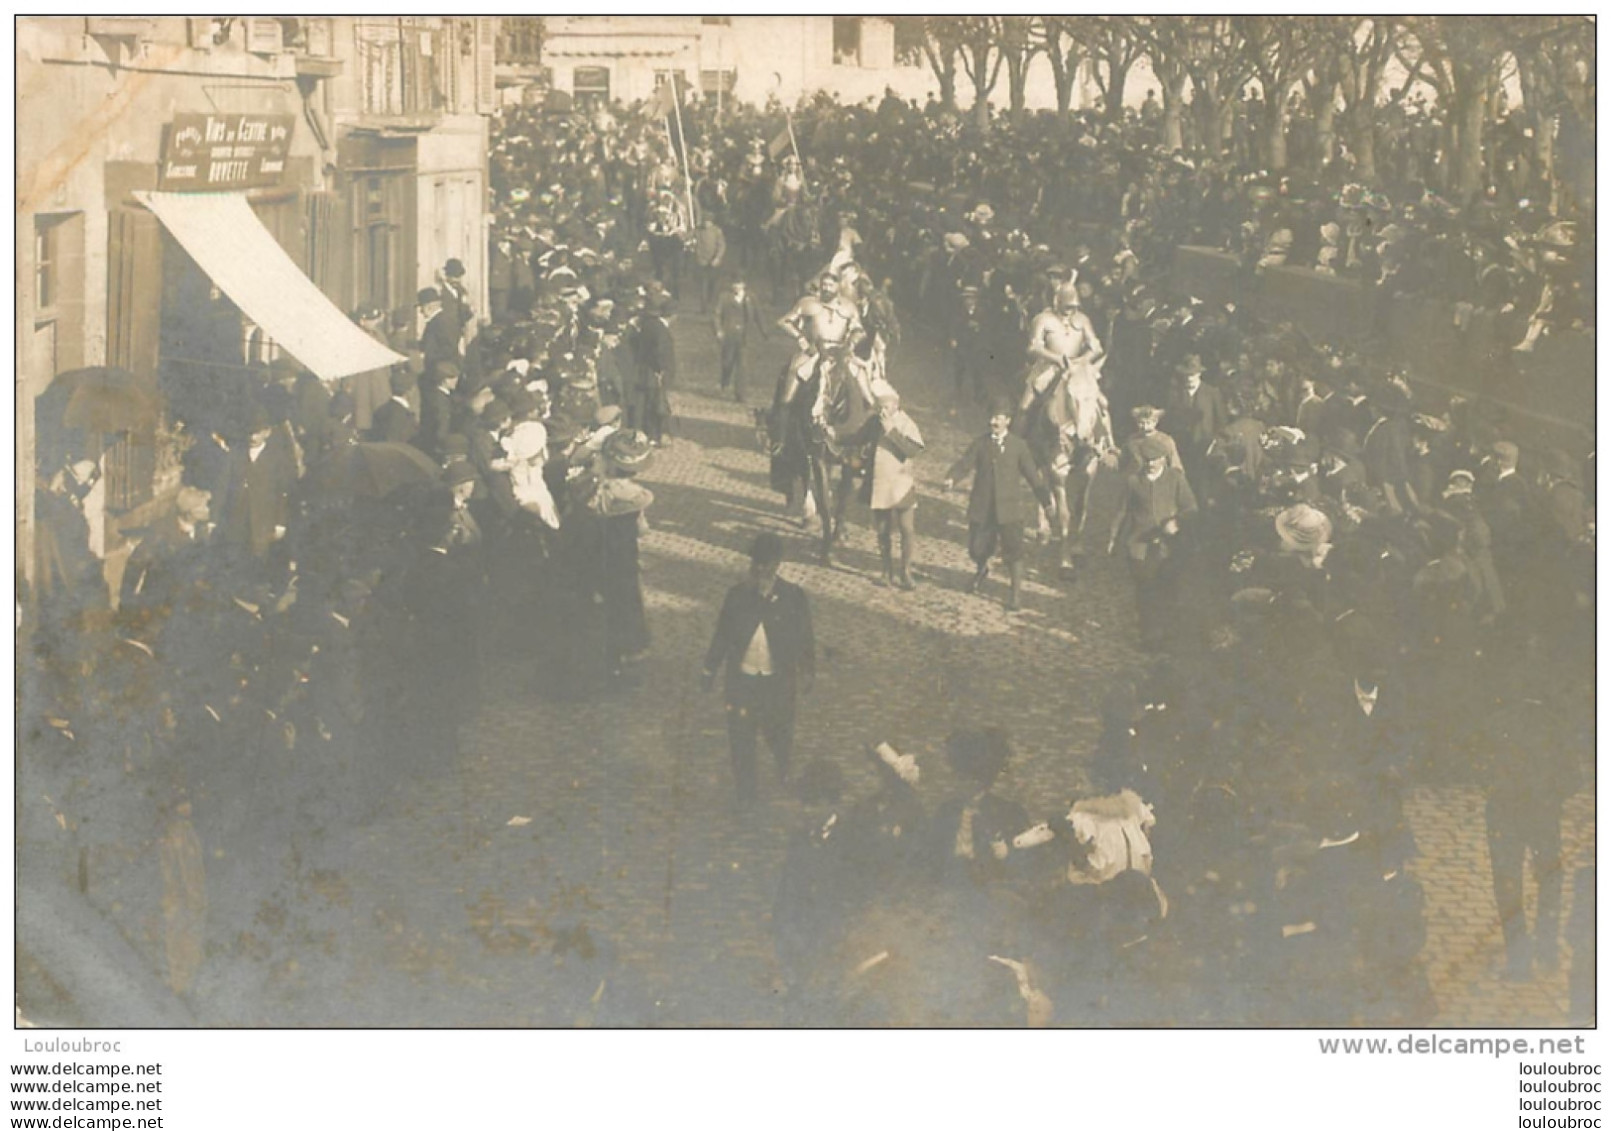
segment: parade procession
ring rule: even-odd
[[[17,927],[19,1018],[44,1026],[1491,1027],[1594,1026],[1595,449],[1595,32],[1588,17],[59,17],[18,21],[18,104],[58,108],[18,122]]]

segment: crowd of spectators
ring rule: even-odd
[[[1313,341],[1291,325],[1265,325],[1234,304],[1210,305],[1173,285],[1172,245],[1193,241],[1248,249],[1250,270],[1274,265],[1263,231],[1306,205],[1291,184],[1244,177],[1133,142],[1120,127],[1040,121],[977,138],[943,115],[924,115],[893,101],[851,109],[821,99],[788,122],[805,160],[790,166],[779,115],[736,107],[717,125],[709,108],[688,113],[690,184],[676,181],[676,155],[651,122],[610,115],[522,119],[522,135],[557,134],[561,167],[589,169],[609,208],[609,184],[650,200],[657,180],[693,204],[694,226],[714,216],[743,271],[771,276],[780,305],[796,297],[766,230],[780,202],[802,198],[821,222],[820,262],[851,247],[857,267],[888,284],[915,334],[939,335],[964,400],[1021,392],[1028,324],[1070,282],[1108,351],[1102,384],[1125,452],[1105,453],[1138,483],[1151,454],[1147,436],[1166,437],[1191,501],[1174,536],[1161,521],[1127,528],[1145,647],[1165,657],[1141,689],[1116,693],[1134,713],[1106,728],[1117,789],[1133,787],[1193,830],[1178,850],[1206,867],[1216,880],[1173,872],[1165,889],[1215,893],[1222,880],[1267,908],[1310,898],[1326,910],[1282,925],[1300,939],[1284,957],[1326,986],[1337,1020],[1361,1020],[1366,999],[1404,1020],[1427,1005],[1412,989],[1421,896],[1408,864],[1417,852],[1403,808],[1412,788],[1454,781],[1485,787],[1509,977],[1529,976],[1559,961],[1560,806],[1578,784],[1586,745],[1593,548],[1592,461],[1523,440],[1523,424],[1490,404],[1430,395],[1382,350]],[[1333,172],[1332,191],[1309,204],[1318,231],[1334,220],[1354,234],[1321,266],[1381,288],[1445,286],[1460,273],[1421,270],[1430,246],[1453,242],[1480,265],[1483,247],[1504,245],[1507,266],[1526,247],[1560,265],[1579,237],[1539,213],[1479,205],[1466,217],[1418,184],[1400,205]],[[1551,307],[1544,276],[1534,276],[1534,299],[1495,288],[1475,297],[1455,286],[1451,317],[1510,316],[1515,346],[1537,338],[1527,312]],[[1370,988],[1373,921],[1402,945],[1390,995]],[[1545,894],[1535,934],[1520,915],[1520,844],[1532,849]],[[1545,673],[1526,659],[1548,653],[1564,662]],[[1197,805],[1226,810],[1194,821]]]
[[[1123,447],[1093,454],[1143,493],[1160,472],[1180,476],[1171,514],[1128,512],[1122,542],[1135,576],[1149,675],[1112,691],[1088,798],[1045,822],[992,794],[1010,750],[1001,734],[959,736],[951,750],[956,772],[980,788],[925,817],[912,766],[888,746],[873,748],[882,791],[837,818],[842,783],[820,766],[802,776],[807,822],[792,845],[775,925],[801,1021],[840,1019],[844,988],[823,958],[867,941],[869,909],[911,899],[913,916],[947,906],[958,947],[1020,946],[1003,966],[1032,1019],[1424,1023],[1430,1006],[1417,962],[1422,903],[1405,803],[1415,785],[1473,778],[1484,785],[1511,977],[1558,961],[1560,813],[1585,750],[1584,680],[1592,680],[1592,466],[1551,447],[1522,449],[1515,421],[1470,401],[1426,402],[1389,358],[1321,342],[1177,291],[1170,273],[1173,246],[1194,242],[1240,249],[1254,271],[1280,253],[1382,287],[1445,285],[1454,268],[1407,282],[1441,239],[1456,257],[1564,250],[1584,242],[1520,205],[1495,205],[1492,228],[1442,203],[1408,162],[1402,190],[1357,188],[1342,170],[1307,188],[1159,149],[1152,120],[1037,119],[977,137],[953,118],[888,99],[874,108],[815,101],[785,124],[776,109],[689,107],[683,156],[659,122],[618,108],[571,114],[504,110],[493,146],[490,311],[474,311],[453,260],[400,327],[372,309],[354,317],[411,363],[328,386],[289,361],[232,374],[242,394],[227,404],[172,404],[190,437],[175,517],[141,534],[113,608],[84,540],[82,458],[41,479],[38,510],[56,554],[25,697],[27,795],[114,806],[123,772],[143,774],[152,831],[183,805],[211,841],[303,846],[379,802],[374,791],[452,761],[487,662],[529,662],[534,695],[625,687],[650,641],[637,576],[637,540],[653,498],[634,478],[673,435],[678,372],[669,318],[700,301],[718,334],[738,275],[785,307],[799,297],[773,232],[780,204],[812,212],[820,263],[843,251],[947,351],[962,401],[1021,392],[1029,321],[1071,285],[1107,351],[1102,387]],[[1578,281],[1543,282],[1526,295],[1450,293],[1469,305],[1567,316]],[[1530,848],[1545,884],[1536,933],[1521,918],[1520,860]],[[51,840],[66,811],[51,807],[31,833]],[[736,333],[770,323],[740,309]],[[678,298],[685,264],[702,282]],[[1031,924],[1013,938],[983,924]]]

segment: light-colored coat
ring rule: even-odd
[[[925,447],[916,423],[905,413],[897,409],[893,414],[886,429],[875,446],[872,474],[871,509],[876,510],[903,509],[915,493],[915,478],[912,468],[912,458]]]

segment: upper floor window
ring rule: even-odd
[[[845,66],[859,66],[861,59],[861,17],[841,17],[835,16],[833,20],[833,38],[834,64]]]

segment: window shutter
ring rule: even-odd
[[[109,216],[107,331],[107,363],[127,370],[154,383],[158,359],[163,251],[159,221],[145,210],[116,209]]]
[[[258,54],[276,54],[283,50],[283,26],[278,18],[268,17],[247,18],[245,31],[247,52]]]
[[[496,26],[493,18],[479,17],[475,19],[475,78],[476,84],[475,107],[476,113],[487,114],[496,109],[497,101],[495,78],[495,58]]]

